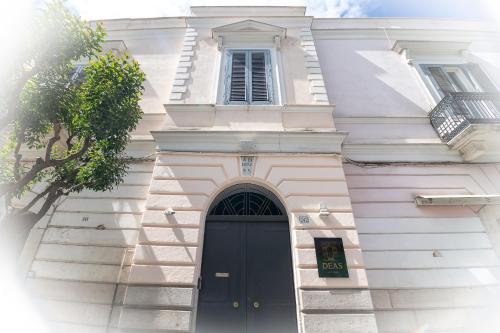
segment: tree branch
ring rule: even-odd
[[[53,129],[54,133],[53,137],[49,139],[48,143],[47,144],[45,157],[45,161],[51,161],[51,154],[53,146],[56,142],[60,140],[60,137],[61,127],[60,123],[55,123],[53,124],[54,128]]]
[[[90,138],[86,138],[82,147],[78,152],[72,155],[70,155],[63,159],[59,160],[50,160],[52,163],[54,167],[62,165],[67,162],[81,157],[87,151],[90,146],[91,142]]]
[[[57,167],[63,165],[63,164],[81,157],[87,151],[90,146],[91,142],[90,138],[86,138],[82,147],[79,151],[62,159],[58,160],[54,160],[44,161],[43,159],[39,158],[27,174],[23,178],[18,181],[14,183],[4,184],[0,185],[0,197],[7,193],[12,192],[25,186],[34,179],[35,179],[38,173],[43,170],[52,167]]]
[[[22,214],[28,211],[33,205],[50,192],[56,190],[61,192],[61,195],[65,195],[65,196],[71,193],[71,191],[81,185],[74,185],[69,188],[65,191],[64,190],[64,182],[60,181],[56,181],[52,183],[45,189],[45,190],[35,196],[26,206],[21,209],[16,213],[17,215]],[[76,176],[78,172],[78,169],[74,169],[69,176],[69,178],[72,178]]]
[[[17,181],[20,179],[20,164],[22,156],[19,152],[25,137],[24,130],[25,129],[21,130],[17,137],[17,143],[13,153],[14,154],[15,162],[13,168],[14,179]]]
[[[71,142],[74,137],[74,135],[69,133],[69,130],[68,133],[68,137],[66,141],[67,149],[70,150],[71,150],[73,145],[72,142]]]
[[[47,187],[44,191],[36,195],[27,205],[17,212],[15,213],[18,214],[22,214],[26,212],[37,202],[51,191],[56,189],[60,184],[56,183],[53,183]]]
[[[81,187],[81,184],[77,184],[79,185],[75,185],[71,187],[65,191],[64,190],[63,195],[67,196],[68,195],[74,190],[78,188],[79,187]]]
[[[53,189],[49,192],[48,196],[41,209],[34,215],[35,223],[43,217],[47,212],[55,201],[62,195],[62,191]]]

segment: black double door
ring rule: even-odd
[[[206,225],[202,263],[202,277],[198,303],[197,322],[197,332],[209,333],[220,332],[261,332],[297,332],[296,312],[288,222],[259,222],[251,221],[227,222],[207,221]]]

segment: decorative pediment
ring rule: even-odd
[[[218,27],[212,29],[212,35],[214,39],[218,40],[219,46],[220,48],[225,41],[251,41],[255,42],[260,41],[269,41],[274,43],[278,47],[281,39],[286,37],[286,28],[281,27],[249,19],[242,21]]]

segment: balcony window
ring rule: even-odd
[[[74,66],[70,73],[70,82],[73,84],[78,84],[82,83],[85,77],[85,73],[84,70],[86,66],[85,64],[78,64]]]
[[[435,108],[430,113],[431,122],[441,139],[446,142],[450,142],[462,132],[473,124],[488,123],[500,123],[500,98],[494,86],[481,71],[477,65],[421,65],[427,79],[431,83],[434,94],[437,94],[439,102]]]
[[[422,68],[426,76],[426,78],[431,84],[433,89],[432,90],[439,95],[439,99],[443,98],[447,93],[454,92],[480,92],[484,91],[483,89],[473,77],[472,73],[464,66],[460,65],[422,65]]]

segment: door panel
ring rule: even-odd
[[[201,288],[199,296],[197,320],[197,332],[243,332],[246,314],[244,288],[244,272],[243,257],[244,225],[237,223],[211,222],[206,224],[205,235],[205,241],[202,262],[202,275]],[[235,307],[232,302],[238,302],[239,306]]]
[[[246,262],[247,266],[247,332],[293,332],[297,330],[296,322],[295,303],[291,254],[290,249],[290,237],[288,224],[280,222],[268,222],[254,223],[246,223],[247,252]],[[258,308],[254,308],[254,302],[258,303]]]
[[[286,222],[210,222],[206,223],[202,268],[202,286],[199,296],[197,322],[197,332],[245,332],[249,333],[286,332],[297,332],[295,302],[289,228]],[[235,308],[232,303],[238,301],[240,306]],[[254,302],[258,302],[258,307],[254,307]]]

